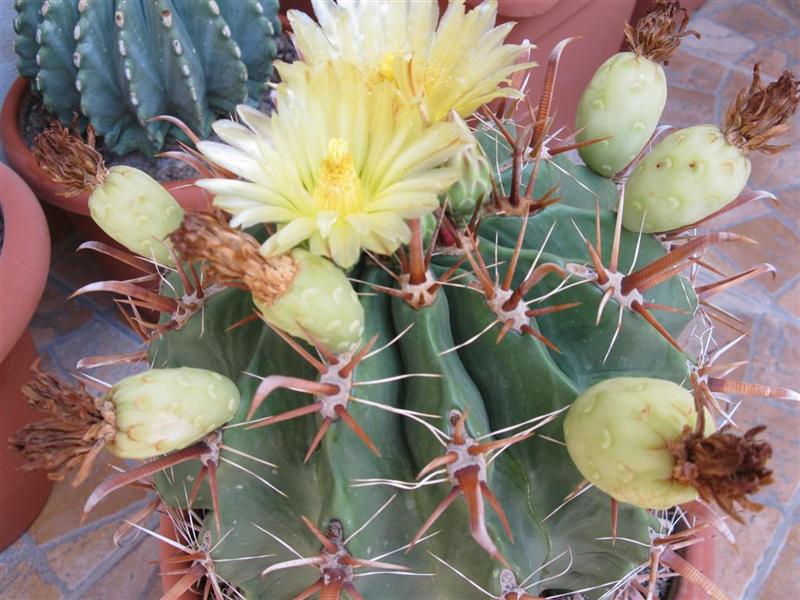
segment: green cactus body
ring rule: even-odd
[[[355,293],[343,272],[328,260],[301,249],[295,249],[291,253],[299,268],[287,292],[270,305],[255,303],[266,321],[297,337],[310,341],[309,336],[333,352],[342,353],[353,351],[361,340],[364,329],[364,311]]]
[[[36,58],[40,45],[36,38],[41,16],[41,7],[44,0],[15,0],[15,6],[17,14],[14,20],[14,30],[17,35],[14,46],[17,57],[17,68],[21,76],[30,78],[35,76],[39,69]]]
[[[697,490],[671,479],[675,460],[666,443],[679,441],[685,428],[695,429],[697,415],[693,397],[689,391],[672,382],[649,378],[620,377],[604,381],[586,390],[571,407],[564,423],[564,435],[569,453],[578,468],[587,480],[619,501],[647,508],[665,509],[697,498]],[[716,430],[708,414],[705,423],[705,433],[710,434]]]
[[[215,372],[202,369],[184,367],[171,369],[155,369],[125,378],[112,387],[105,398],[114,406],[116,435],[107,445],[108,450],[123,458],[138,459],[150,458],[186,447],[228,422],[236,412],[240,403],[239,391],[231,380]]]
[[[376,349],[403,333],[397,342],[355,367],[352,397],[441,417],[432,423],[446,432],[450,410],[468,411],[467,433],[475,437],[548,413],[566,409],[585,389],[605,379],[622,376],[651,376],[679,383],[690,375],[686,359],[636,314],[626,313],[614,350],[603,360],[618,318],[614,299],[598,325],[594,322],[603,291],[589,285],[573,287],[547,302],[582,302],[577,308],[532,319],[532,324],[558,346],[560,353],[512,331],[498,345],[492,331],[455,352],[445,352],[471,339],[495,318],[481,295],[461,287],[442,287],[432,306],[415,310],[400,299],[375,292],[369,285],[392,286],[392,280],[378,267],[360,264],[352,276],[367,282],[359,290],[365,330],[339,347],[353,349],[357,340],[377,334]],[[233,530],[214,553],[217,558],[274,553],[277,561],[291,558],[281,546],[246,519],[290,542],[303,556],[315,556],[320,549],[299,520],[302,514],[321,527],[331,518],[339,518],[351,532],[397,491],[385,486],[358,487],[356,479],[380,478],[406,481],[444,450],[428,429],[413,420],[350,400],[352,415],[382,452],[379,459],[342,423],[334,420],[308,465],[302,460],[320,425],[320,416],[309,415],[254,430],[236,427],[226,430],[226,444],[280,466],[277,470],[247,463],[248,468],[289,495],[289,501],[239,469],[223,462],[218,471],[223,531]],[[564,499],[583,479],[563,445],[563,412],[534,437],[511,447],[486,467],[486,481],[510,522],[515,541],[512,545],[492,508],[485,507],[486,527],[492,541],[520,579],[571,547],[573,563],[565,574],[567,559],[547,565],[542,575],[561,575],[546,586],[573,591],[620,578],[647,559],[646,549],[633,544],[613,546],[609,539],[610,499],[599,489],[590,490],[559,509]],[[252,301],[248,293],[232,288],[207,300],[202,328],[197,317],[150,347],[153,358],[168,366],[211,367],[236,379],[244,401],[232,423],[243,420],[260,378],[278,375],[315,380],[317,372],[273,332],[255,322],[228,333],[225,328],[252,313]],[[496,589],[502,564],[490,560],[470,535],[467,503],[457,497],[435,525],[441,532],[403,558],[414,570],[436,574],[433,578],[371,577],[356,581],[363,596],[392,600],[410,597],[469,598],[475,588],[426,553],[434,553],[487,589]],[[563,264],[586,262],[585,244],[575,230],[576,224],[593,244],[595,197],[581,186],[596,190],[604,206],[613,207],[614,197],[608,180],[558,157],[560,170],[542,163],[543,187],[563,177],[569,196],[529,218],[518,271],[522,277],[536,259],[551,226],[556,225],[539,261]],[[373,523],[350,548],[352,555],[373,556],[408,543],[451,487],[447,482],[403,492]],[[301,592],[320,576],[309,569],[290,570],[261,579],[258,574],[270,561],[222,561],[216,569],[249,597],[284,597]],[[522,223],[518,217],[486,216],[478,233],[485,262],[499,261],[498,276],[503,277]],[[646,292],[646,300],[687,311],[663,314],[662,324],[674,334],[687,326],[696,303],[690,287],[677,277]],[[279,414],[312,403],[307,394],[283,389],[272,393],[254,414],[258,418]],[[158,477],[160,492],[169,502],[182,506],[197,464],[175,466],[175,478]],[[638,507],[622,503],[619,535],[646,542],[653,519]],[[344,315],[328,291],[311,304],[317,323],[327,323]],[[638,235],[622,231],[619,269],[628,270],[636,252]],[[635,264],[643,265],[665,254],[656,239],[643,237]],[[526,296],[531,300],[554,290],[561,278],[549,274]],[[600,214],[601,235],[610,241],[614,230],[614,213],[605,207]],[[432,269],[439,273],[451,267],[457,257],[436,255]],[[287,306],[301,306],[303,285],[287,294]],[[208,490],[201,490],[195,506],[211,508]],[[320,288],[320,275],[308,271],[312,287]],[[302,262],[309,253],[296,249],[291,256]],[[298,316],[277,325],[289,330]],[[611,244],[604,244],[603,257],[607,261]],[[385,384],[362,385],[358,383],[388,380]],[[461,283],[471,281],[465,270]]]
[[[164,265],[172,265],[174,262],[165,238],[180,226],[184,212],[172,195],[150,176],[135,168],[124,166],[113,166],[108,172],[103,184],[93,190],[89,198],[88,205],[92,219],[113,239],[135,253],[148,259],[152,258]]]
[[[626,186],[623,224],[627,230],[636,231],[642,228],[645,233],[662,232],[692,224],[717,211],[736,198],[745,186],[751,172],[751,163],[744,152],[728,143],[719,128],[713,125],[699,125],[680,130],[665,137],[635,168]]]
[[[579,149],[580,157],[593,171],[605,177],[610,177],[619,172],[634,159],[645,146],[655,130],[664,108],[667,96],[666,78],[662,66],[655,62],[632,52],[622,52],[613,56],[601,65],[583,93],[579,102],[575,126],[577,142],[598,138],[611,138]]]
[[[20,74],[34,79],[45,106],[66,125],[81,113],[117,155],[136,150],[151,154],[161,149],[168,134],[181,135],[168,123],[150,120],[162,114],[176,116],[204,138],[217,114],[229,112],[242,101],[256,102],[270,76],[280,28],[275,0],[47,0],[20,0],[16,5],[17,54]]]
[[[76,3],[69,0],[48,0],[41,5],[41,20],[35,38],[40,45],[35,58],[39,69],[35,76],[36,86],[46,107],[64,124],[70,124],[79,114],[80,91],[76,85],[77,69],[75,64],[73,32],[77,24],[79,15]]]

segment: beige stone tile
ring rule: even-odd
[[[778,198],[778,202],[775,210],[789,219],[795,226],[800,227],[800,186],[775,192]]]
[[[44,509],[28,532],[36,544],[44,544],[80,527],[85,500],[94,488],[115,472],[110,464],[123,465],[122,461],[105,451],[98,459],[88,479],[79,488],[74,488],[69,480],[56,483]],[[86,516],[84,525],[88,525],[101,518],[122,510],[144,498],[144,491],[129,486],[113,493],[99,504]]]
[[[716,572],[713,578],[731,598],[743,599],[745,588],[756,570],[765,548],[769,544],[782,517],[779,511],[770,507],[766,507],[761,512],[748,515],[744,525],[733,522],[730,526],[736,538],[736,546],[732,546],[721,536],[715,537],[716,561]]]
[[[669,93],[669,98],[662,117],[662,123],[667,123],[679,127],[685,127],[705,123],[715,123],[715,98],[713,94],[698,90],[679,88],[670,88]],[[717,85],[712,82],[712,86]]]
[[[797,248],[800,248],[800,236],[778,219],[764,217],[725,229],[755,240],[759,244],[739,243],[727,243],[722,252],[737,265],[740,271],[764,262],[772,264],[778,271],[774,279],[768,275],[758,278],[757,285],[762,286],[767,290],[776,291],[797,274]]]
[[[60,600],[63,596],[57,587],[44,581],[39,573],[29,563],[21,563],[11,570],[0,566],[0,597],[4,600]]]
[[[123,559],[118,563],[101,579],[85,593],[82,600],[107,600],[111,598],[115,600],[147,600],[159,598],[161,593],[158,562],[158,541],[148,535]]]
[[[681,49],[712,60],[718,60],[724,63],[733,63],[741,56],[751,51],[756,47],[756,43],[727,26],[717,23],[714,19],[700,12],[690,22],[691,29],[698,31],[703,39],[697,40],[692,37],[686,39],[682,42]]]
[[[758,596],[758,600],[772,600],[780,598],[800,598],[800,580],[797,575],[800,571],[800,524],[796,524],[791,530],[777,561]]]
[[[763,42],[788,33],[791,29],[791,24],[757,2],[722,2],[723,8],[714,13],[713,20],[718,24],[724,26],[746,38],[758,42]]]
[[[82,535],[76,539],[59,545],[47,552],[47,561],[52,572],[71,589],[75,588],[96,570],[102,568],[103,563],[109,561],[114,553],[122,551],[114,547],[112,536],[118,524],[112,523]]]
[[[800,277],[779,297],[778,304],[783,308],[796,316],[800,316]]]
[[[670,87],[676,85],[680,87],[710,91],[715,89],[725,72],[725,67],[716,62],[704,59],[685,52],[678,51],[670,60],[665,70]],[[673,88],[669,88],[669,103],[673,101]]]
[[[799,387],[797,375],[800,362],[800,329],[796,326],[773,317],[768,317],[763,320],[761,327],[752,343],[754,349],[753,358],[748,371],[748,375],[751,380],[778,386],[794,388]],[[786,404],[796,411],[798,408],[796,403]]]

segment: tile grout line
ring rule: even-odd
[[[743,598],[750,599],[757,598],[762,588],[768,579],[780,556],[781,551],[785,545],[790,531],[794,524],[794,514],[800,506],[800,488],[797,488],[789,504],[783,507],[781,520],[770,543],[765,547],[754,573],[745,587]]]
[[[147,534],[142,533],[141,538],[133,544],[127,547],[124,546],[116,548],[109,559],[103,562],[77,585],[64,600],[82,600],[85,595],[93,586],[110,572],[131,553],[139,547],[147,538]],[[158,515],[152,515],[147,524],[151,528],[156,527],[158,522]]]

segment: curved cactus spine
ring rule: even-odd
[[[49,0],[43,3],[21,2],[17,4],[18,47],[20,74],[34,78],[46,107],[66,125],[78,114],[84,115],[113,151],[121,155],[136,149],[151,154],[161,149],[167,136],[182,135],[167,122],[152,119],[165,114],[176,116],[205,138],[216,113],[227,113],[244,100],[257,101],[271,73],[271,63],[277,50],[275,41],[281,30],[276,17],[277,3],[233,0]]]

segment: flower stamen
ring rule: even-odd
[[[363,195],[361,183],[354,165],[353,158],[347,140],[339,138],[334,138],[329,141],[327,153],[321,164],[317,181],[313,194],[313,198],[320,210],[338,212],[341,216],[363,211]]]

